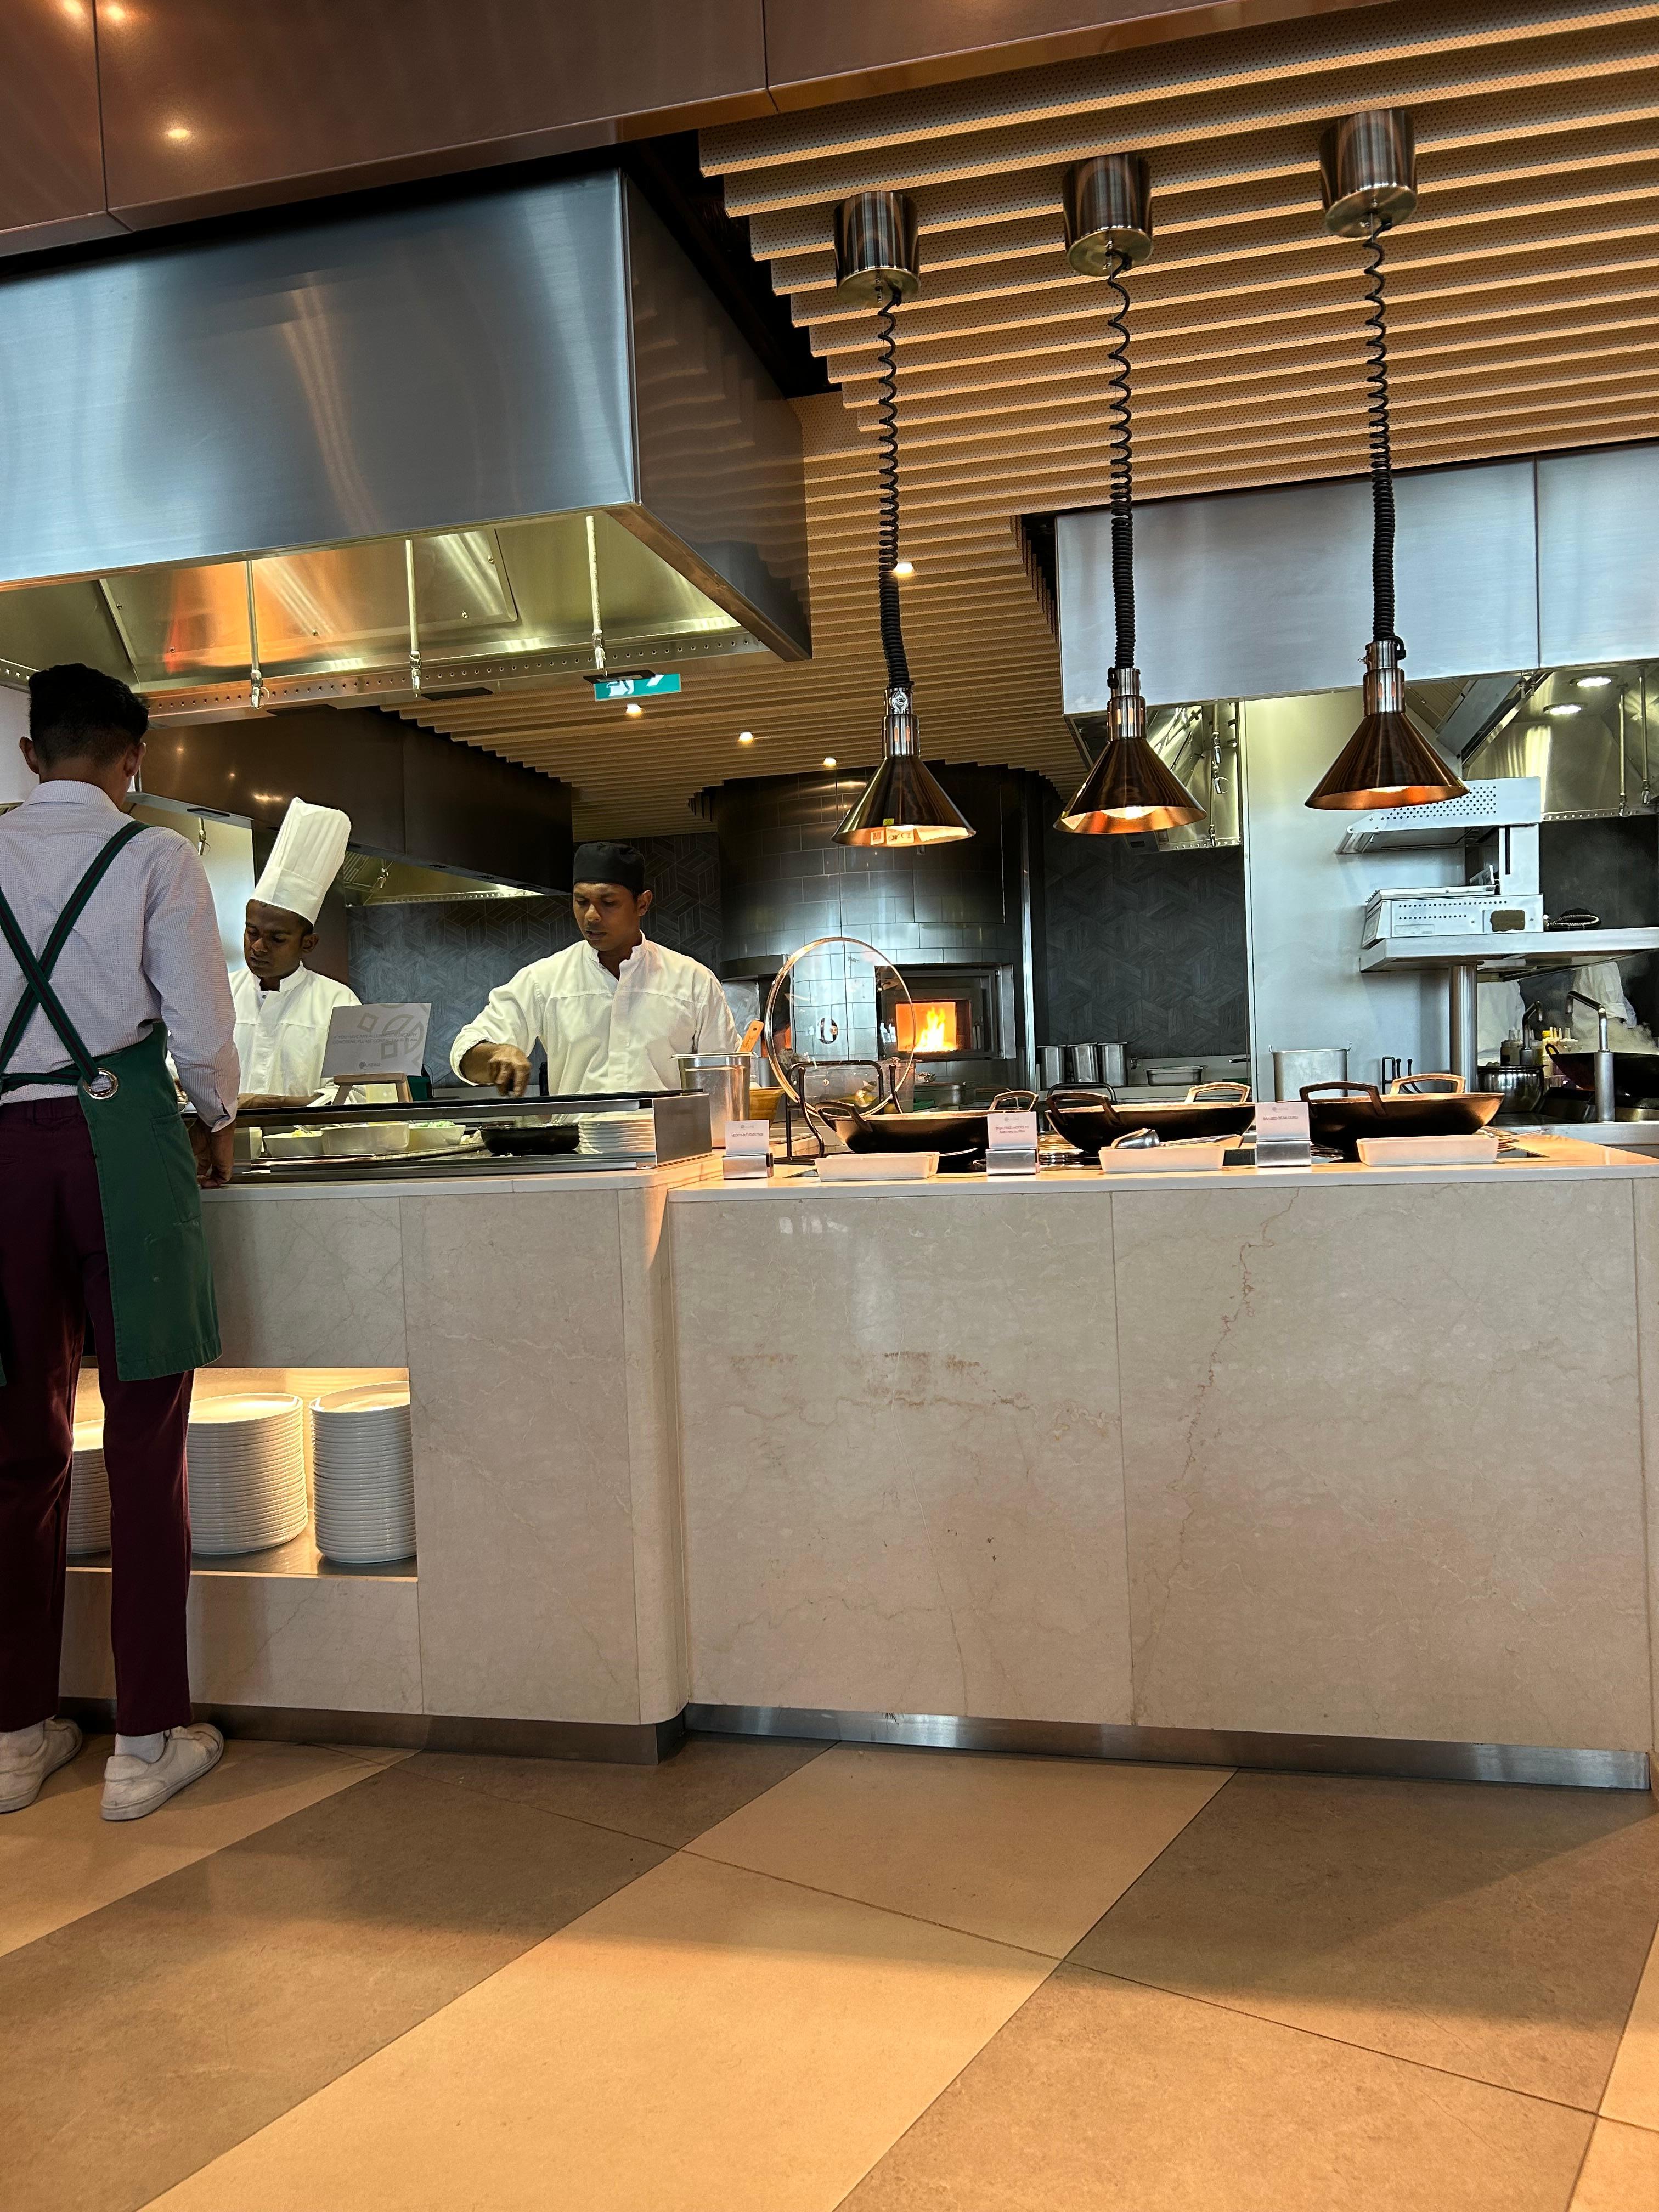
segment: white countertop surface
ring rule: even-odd
[[[1097,1168],[1046,1169],[1035,1176],[988,1176],[982,1173],[916,1179],[841,1179],[821,1183],[810,1167],[778,1164],[770,1179],[720,1180],[718,1169],[675,1189],[672,1203],[762,1202],[777,1199],[926,1194],[944,1202],[954,1198],[1044,1199],[1136,1191],[1221,1189],[1270,1182],[1277,1185],[1376,1188],[1381,1185],[1620,1180],[1659,1176],[1659,1158],[1561,1136],[1528,1138],[1541,1157],[1484,1164],[1390,1167],[1325,1163],[1294,1169],[1224,1168],[1218,1171],[1142,1170],[1109,1174]]]

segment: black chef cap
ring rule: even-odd
[[[632,846],[602,841],[585,842],[576,847],[573,862],[572,883],[610,884],[624,887],[637,897],[645,888],[645,862],[642,854]]]

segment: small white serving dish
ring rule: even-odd
[[[827,1155],[817,1161],[817,1172],[820,1181],[909,1181],[933,1178],[937,1173],[940,1155],[936,1152],[890,1152]]]

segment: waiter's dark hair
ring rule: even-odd
[[[125,684],[101,671],[77,663],[60,664],[34,673],[29,679],[29,736],[44,763],[55,766],[69,760],[87,759],[101,767],[113,763],[146,734],[149,718],[147,706]]]

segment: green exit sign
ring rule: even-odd
[[[612,701],[678,694],[681,689],[681,679],[678,672],[649,675],[628,675],[600,679],[594,685],[594,695],[597,701]]]

